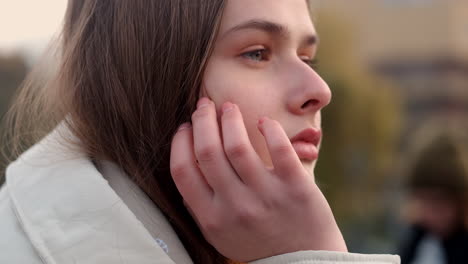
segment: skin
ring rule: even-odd
[[[289,138],[295,135],[306,128],[320,129],[321,123],[320,109],[330,103],[331,93],[329,87],[308,63],[312,62],[317,49],[317,35],[309,15],[308,8],[304,0],[286,1],[228,1],[213,55],[210,59],[204,77],[203,95],[212,99],[215,103],[219,112],[222,103],[228,101],[237,104],[241,110],[250,140],[255,150],[266,165],[272,165],[268,150],[262,136],[257,128],[257,121],[264,116],[272,118],[280,122]],[[282,27],[282,32],[269,31],[265,28],[253,26],[231,31],[235,27],[249,21],[259,21],[276,24]],[[315,165],[315,160],[304,160],[303,163],[311,173]]]
[[[306,128],[320,128],[320,110],[329,103],[331,95],[327,85],[308,64],[316,53],[316,33],[309,16],[306,2],[302,0],[230,0],[227,4],[214,52],[210,58],[204,77],[202,97],[193,115],[191,124],[183,124],[173,138],[171,153],[171,174],[186,204],[207,240],[223,255],[233,260],[245,262],[280,254],[302,250],[348,251],[328,204],[315,182],[313,171],[315,160],[300,160],[289,139]],[[244,26],[251,21],[257,21],[254,25]]]

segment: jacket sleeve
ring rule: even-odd
[[[250,262],[250,264],[352,264],[400,264],[400,258],[396,255],[371,255],[340,252],[322,251],[299,251],[297,252],[289,253],[271,257]]]

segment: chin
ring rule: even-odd
[[[314,175],[314,171],[316,164],[316,160],[312,161],[308,160],[301,160],[302,164],[309,174]]]

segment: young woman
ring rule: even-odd
[[[53,131],[9,166],[5,185],[0,192],[1,263],[227,263],[231,262],[280,263],[398,263],[398,256],[349,254],[328,204],[315,183],[313,172],[321,139],[320,112],[330,101],[330,89],[311,67],[317,48],[317,37],[305,0],[173,0],[169,1],[73,0],[69,2],[63,35],[63,46],[57,73],[40,91],[27,85],[19,97],[11,118],[18,142],[25,142],[24,129],[36,131],[44,124]]]

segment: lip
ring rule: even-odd
[[[319,152],[318,149],[322,135],[322,132],[319,130],[311,128],[307,128],[302,131],[292,138],[291,141],[292,145],[296,152],[298,156],[301,160],[308,160],[312,161],[318,159]]]

